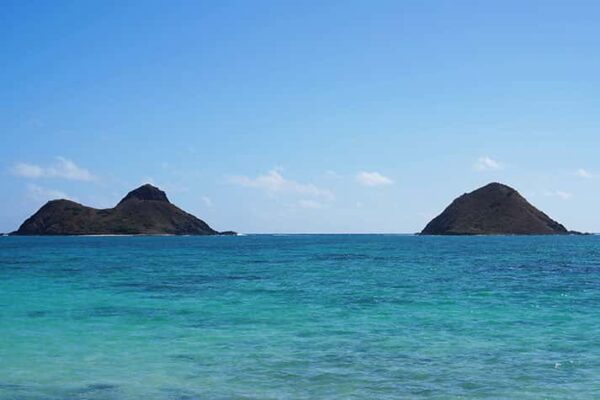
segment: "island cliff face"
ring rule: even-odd
[[[137,234],[208,235],[215,235],[220,234],[203,221],[173,205],[168,199],[165,193],[152,185],[146,184],[128,193],[113,209],[97,209],[85,206],[69,200],[57,200],[49,201],[32,216],[25,221],[13,235],[91,235],[114,234]]]
[[[508,186],[498,183],[491,183],[470,193],[464,194],[455,200],[438,216],[431,221],[422,231],[421,235],[498,235],[502,234],[525,235],[539,235],[566,234],[570,233],[564,226],[552,219],[532,205],[515,190]]]

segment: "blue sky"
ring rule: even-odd
[[[416,232],[458,195],[494,180],[514,186],[538,207],[573,230],[600,231],[600,112],[600,4],[592,1],[330,1],[326,2],[174,1],[5,1],[0,2],[0,231],[11,231],[50,198],[67,197],[95,207],[111,207],[133,187],[149,181],[164,189],[174,203],[205,220],[215,228],[252,232]]]

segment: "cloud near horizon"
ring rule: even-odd
[[[317,201],[308,199],[303,199],[299,201],[298,200],[297,206],[304,209],[320,209],[324,207],[325,206],[321,203]]]
[[[59,199],[64,199],[71,200],[75,201],[76,200],[63,192],[58,190],[45,188],[38,185],[32,184],[27,184],[27,197],[32,200],[38,202],[42,202]]]
[[[568,200],[572,198],[573,194],[571,193],[559,190],[555,190],[557,191],[547,191],[546,190],[545,195],[549,197],[557,197],[561,199],[562,200]]]
[[[211,198],[207,196],[202,196],[201,199],[203,203],[206,207],[213,207],[213,202]]]
[[[378,172],[371,172],[361,171],[356,175],[356,179],[360,185],[371,187],[384,186],[392,185],[394,182],[393,180],[383,175]]]
[[[576,175],[582,178],[590,178],[594,177],[594,175],[586,169],[580,168],[576,171]]]
[[[80,167],[70,160],[60,156],[55,158],[56,162],[52,166],[44,167],[33,164],[21,162],[17,163],[12,167],[11,171],[13,175],[31,179],[52,178],[80,181],[92,181],[96,178],[88,170]]]
[[[232,183],[242,187],[254,188],[262,190],[270,196],[274,196],[278,194],[293,194],[312,197],[327,200],[334,200],[334,195],[330,190],[320,188],[310,183],[301,183],[293,180],[287,179],[282,175],[279,169],[272,169],[266,174],[257,176],[256,178],[250,178],[246,176],[233,176],[228,180]]]
[[[475,170],[482,171],[495,170],[499,170],[503,169],[503,165],[499,162],[487,156],[482,156],[481,158],[480,156],[474,166]]]

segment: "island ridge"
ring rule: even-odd
[[[106,209],[97,209],[85,206],[76,202],[64,199],[49,201],[32,216],[25,221],[13,235],[103,235],[118,234],[159,235],[163,234],[174,235],[205,235],[236,234],[230,231],[221,233],[213,229],[205,222],[182,210],[171,203],[164,192],[156,187],[146,184],[128,193],[114,208]]]

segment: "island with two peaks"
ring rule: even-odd
[[[25,221],[12,235],[236,235],[233,231],[219,232],[211,228],[207,223],[184,211],[172,204],[163,191],[149,184],[146,184],[128,193],[114,208],[106,209],[97,209],[85,206],[76,202],[63,199],[49,201],[32,216]]]
[[[470,193],[464,194],[453,201],[442,213],[427,224],[420,234],[425,235],[554,235],[579,234],[579,232],[569,231],[561,224],[552,219],[531,204],[513,188],[500,183],[491,183]]]

